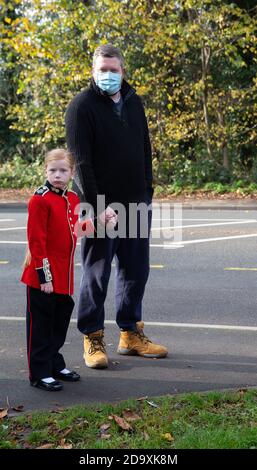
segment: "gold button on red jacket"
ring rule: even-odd
[[[72,295],[74,290],[74,255],[77,239],[75,230],[78,219],[78,209],[79,199],[76,193],[72,191],[58,189],[54,187],[47,181],[44,186],[40,187],[30,199],[28,207],[28,221],[27,230],[28,244],[32,259],[30,263],[24,270],[21,279],[22,282],[34,288],[40,288],[40,284],[47,282],[52,281],[53,287],[55,293]]]

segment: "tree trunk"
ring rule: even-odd
[[[221,105],[220,104],[217,111],[218,117],[218,121],[221,128],[223,132],[222,135],[223,135],[221,144],[223,160],[223,167],[228,170],[230,165],[229,166],[228,152],[227,139],[225,133],[225,120]]]
[[[209,46],[203,46],[201,50],[202,71],[203,91],[203,95],[202,99],[203,101],[203,110],[205,123],[206,145],[208,155],[211,160],[212,158],[212,151],[210,142],[211,138],[210,127],[210,122],[208,108],[208,84],[209,66],[210,62],[211,50]]]

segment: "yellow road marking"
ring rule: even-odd
[[[0,260],[0,265],[4,265],[9,263],[9,261],[6,261]]]
[[[224,270],[235,271],[257,271],[257,268],[242,268],[236,267],[233,267],[229,268],[224,268]]]

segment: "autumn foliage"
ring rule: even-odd
[[[239,177],[256,182],[257,170],[256,139],[257,106],[256,47],[256,1],[235,2],[216,0],[97,0],[93,1],[55,0],[8,1],[0,0],[0,32],[1,38],[0,83],[0,138],[1,146],[0,157],[2,161],[13,158],[17,154],[27,161],[33,161],[48,148],[64,144],[64,115],[67,104],[71,98],[88,84],[91,74],[92,53],[99,44],[110,42],[121,48],[125,57],[127,78],[144,100],[152,139],[155,182],[159,184],[186,183],[202,184],[211,181],[228,182]]]

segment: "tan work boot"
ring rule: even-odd
[[[146,337],[143,331],[144,323],[141,321],[136,323],[137,331],[121,331],[120,340],[117,352],[122,355],[138,355],[149,358],[162,358],[167,356],[168,352],[167,347],[153,343],[150,339]]]
[[[84,336],[84,359],[87,367],[92,368],[98,368],[100,369],[108,367],[108,360],[105,348],[105,344],[103,339],[104,337],[104,330],[99,330]]]

